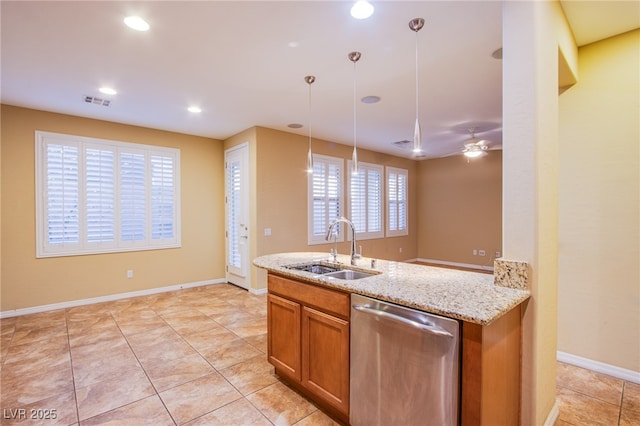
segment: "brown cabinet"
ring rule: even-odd
[[[349,404],[349,294],[269,274],[268,281],[268,360],[274,367],[278,375],[341,420],[348,422]]]
[[[291,378],[298,381],[301,381],[301,359],[300,355],[301,347],[300,323],[301,315],[300,304],[269,293],[267,307],[269,328],[268,333],[268,359],[271,364],[275,366],[281,376]]]
[[[521,307],[517,306],[507,313],[490,324],[484,326],[467,322],[463,323],[462,359],[461,408],[461,426],[520,425],[521,371]]]
[[[349,423],[349,348],[350,294],[270,274],[268,280],[268,359],[281,378],[307,396],[326,411],[345,423]],[[518,306],[487,326],[468,322],[462,322],[461,391],[461,425],[518,425],[520,418],[520,387],[521,307]]]

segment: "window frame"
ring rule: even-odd
[[[327,219],[323,235],[318,234],[314,234],[314,199],[313,188],[314,176],[317,176],[315,168],[323,163],[327,167],[333,165],[337,167],[340,175],[337,187],[340,192],[338,195],[338,217],[343,216],[345,208],[344,205],[344,159],[340,158],[317,154],[313,154],[314,173],[308,173],[307,197],[308,201],[307,205],[308,217],[307,221],[308,231],[308,245],[327,244],[334,240],[328,241],[325,238],[328,227],[332,220]],[[340,224],[338,233],[336,239],[337,242],[344,242],[344,227]],[[327,203],[325,202],[324,209],[328,211]]]
[[[405,169],[388,166],[386,166],[385,186],[387,199],[386,206],[387,211],[386,226],[386,236],[390,237],[407,236],[409,232],[409,196],[408,192],[409,188],[409,171]],[[391,175],[404,176],[405,186],[404,190],[405,198],[404,200],[405,210],[405,228],[395,230],[391,230],[392,206],[393,201],[391,196],[390,183]]]
[[[371,193],[369,192],[370,186],[368,173],[373,172],[377,173],[380,179],[380,183],[378,193],[378,198],[379,202],[377,208],[380,221],[379,225],[380,229],[377,231],[364,230],[356,233],[357,240],[363,240],[384,238],[385,234],[385,189],[386,183],[384,166],[377,164],[362,162],[358,162],[358,174],[366,172],[364,185],[365,189],[364,201],[365,207],[365,226],[368,226],[370,222],[370,215],[369,204]],[[349,219],[356,224],[354,220],[352,182],[353,184],[353,175],[349,174],[347,181],[348,195]],[[351,170],[352,160],[347,160],[347,169]],[[351,239],[350,234],[347,238]]]
[[[36,240],[36,258],[42,258],[174,248],[181,247],[181,218],[180,149],[173,148],[41,131],[37,130],[35,134]],[[52,243],[50,239],[48,191],[50,187],[48,183],[48,147],[52,145],[72,146],[77,148],[77,191],[76,204],[78,233],[77,243]],[[114,228],[112,241],[90,241],[90,233],[88,229],[88,202],[87,151],[96,149],[113,154],[113,201],[113,216],[108,219],[113,221]],[[121,157],[123,153],[143,155],[144,161],[144,192],[145,236],[144,240],[127,241],[122,237],[121,184]],[[170,204],[172,208],[169,221],[172,230],[170,238],[154,238],[154,224],[161,229],[167,224],[157,222],[158,217],[163,218],[166,210],[167,201],[163,201],[166,191],[170,192]],[[158,185],[157,166],[159,160],[164,164],[165,159],[170,160],[170,171],[166,179],[168,184],[164,183],[164,174]],[[153,207],[160,208],[163,213],[154,213]],[[162,193],[158,202],[158,189]],[[153,170],[157,174],[152,176]]]

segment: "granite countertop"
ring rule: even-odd
[[[313,262],[331,263],[329,254],[314,252],[298,252],[267,255],[254,259],[254,265],[279,275],[366,296],[441,315],[486,326],[530,297],[529,291],[494,285],[494,277],[490,274],[458,270],[377,259],[375,271],[380,274],[357,280],[342,280],[288,268],[284,266]],[[338,255],[338,261],[346,268],[372,272],[370,258],[357,259],[357,267],[351,267],[349,255]]]

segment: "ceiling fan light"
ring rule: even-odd
[[[468,158],[475,158],[480,157],[486,155],[486,151],[487,147],[485,146],[470,144],[472,145],[467,145],[463,151],[463,155]]]
[[[469,150],[464,152],[464,155],[469,158],[476,158],[482,156],[484,153],[482,151],[478,150]]]
[[[351,16],[356,19],[366,19],[370,17],[374,12],[374,8],[368,1],[364,0],[358,0],[352,7],[350,11]]]

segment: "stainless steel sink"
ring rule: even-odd
[[[370,273],[359,271],[347,269],[343,269],[335,272],[331,272],[323,274],[324,277],[330,277],[338,279],[351,280],[356,280],[365,278],[377,275],[376,273]]]
[[[337,272],[341,272],[341,269],[338,267],[328,266],[323,264],[317,263],[310,263],[306,264],[287,265],[286,268],[291,269],[308,272],[315,274],[319,274],[321,275],[329,273]]]

